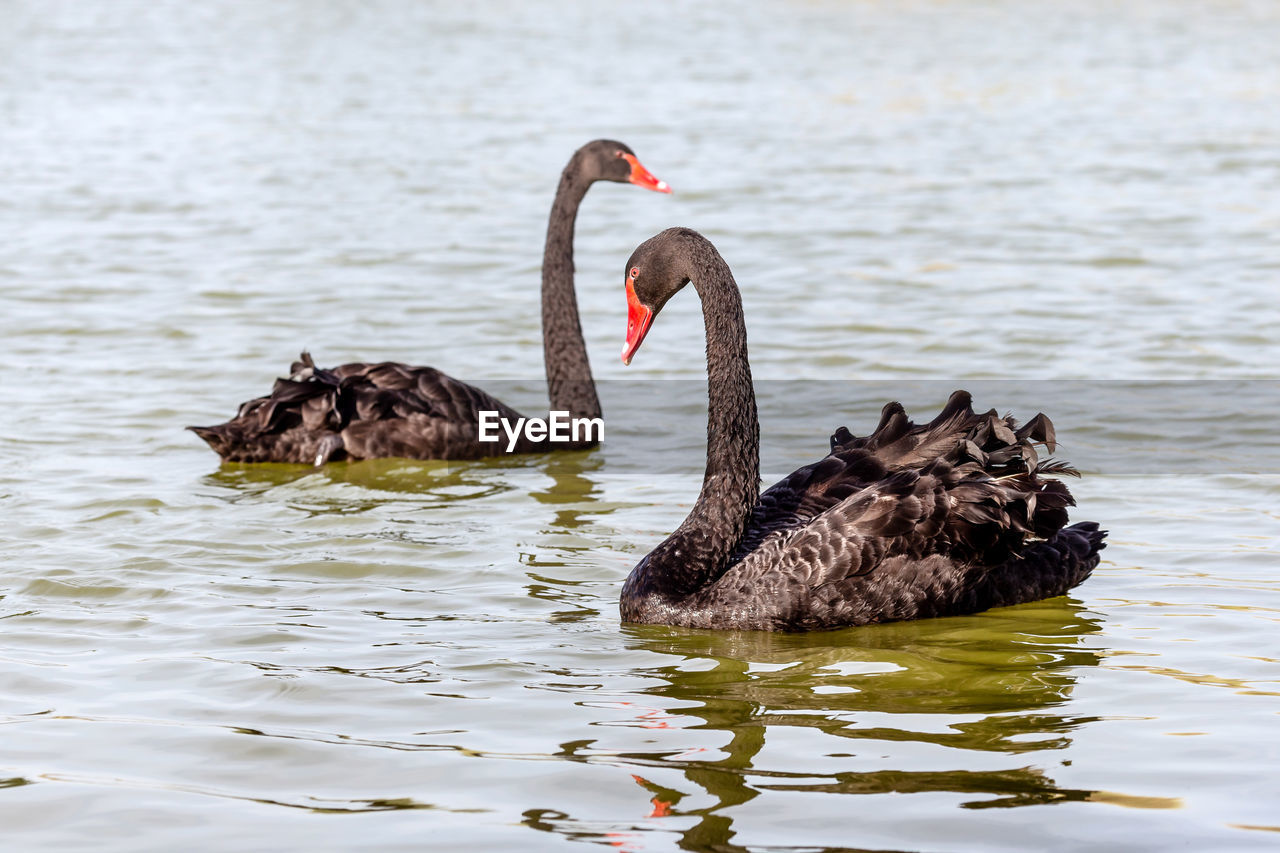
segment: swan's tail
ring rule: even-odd
[[[270,394],[244,402],[231,420],[218,425],[186,427],[207,443],[224,461],[241,462],[285,461],[321,464],[341,451],[341,440],[318,441],[317,436],[321,438],[335,437],[345,424],[343,383],[335,373],[317,367],[306,351],[290,365],[290,377],[277,379]]]
[[[1081,522],[1064,528],[1047,540],[1033,542],[1009,560],[986,569],[971,591],[978,608],[1016,604],[1064,594],[1087,579],[1100,561],[1100,551],[1104,548],[1106,532],[1093,522]]]
[[[210,448],[221,456],[225,457],[228,449],[228,441],[225,432],[227,424],[211,426],[188,426],[184,428],[193,432],[208,444]]]

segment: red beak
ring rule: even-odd
[[[660,180],[645,168],[634,155],[622,152],[621,156],[632,166],[628,181],[640,187],[664,193],[672,193],[671,187],[664,181]]]
[[[653,319],[653,311],[640,302],[635,293],[632,282],[628,279],[626,283],[626,291],[628,303],[628,323],[625,343],[622,353],[622,360],[624,365],[628,365],[641,344],[649,329]]]

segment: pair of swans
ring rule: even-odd
[[[967,613],[1060,595],[1085,580],[1098,563],[1105,533],[1092,521],[1066,526],[1073,499],[1057,475],[1076,473],[1061,461],[1040,461],[1034,446],[1056,449],[1053,425],[1042,413],[1021,427],[994,412],[974,413],[968,393],[957,390],[934,420],[916,426],[897,402],[886,405],[876,430],[862,438],[841,427],[830,439],[831,453],[759,492],[759,428],[740,293],[728,265],[708,239],[690,229],[673,227],[639,245],[626,264],[627,332],[622,358],[629,365],[663,306],[691,281],[701,300],[706,332],[709,405],[707,463],[700,496],[681,525],[633,568],[622,589],[621,611],[624,621],[702,628],[801,631]],[[345,365],[320,370],[305,353],[268,396],[245,402],[231,422],[193,429],[227,461],[325,462],[331,459],[403,456],[418,458],[477,458],[503,451],[477,440],[478,411],[495,410],[515,419],[520,415],[483,391],[429,368],[390,363]],[[548,228],[542,275],[544,350],[551,408],[590,418],[601,416],[580,327],[573,284],[572,237],[578,207],[591,182],[609,180],[669,192],[622,143],[599,139],[576,152],[562,174]],[[551,446],[525,442],[513,452],[545,451]]]

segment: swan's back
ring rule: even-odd
[[[676,623],[696,627],[778,630],[808,630],[964,613],[1061,594],[1083,581],[1097,564],[1104,534],[1092,523],[1065,527],[1073,500],[1066,485],[1052,475],[1075,475],[1071,467],[1053,460],[1040,460],[1035,445],[1054,451],[1053,426],[1042,414],[1022,426],[993,412],[974,414],[968,393],[956,392],[935,420],[916,426],[897,402],[886,405],[877,429],[861,438],[842,428],[832,436],[829,456],[788,476],[763,493],[724,574],[682,602]]]
[[[394,457],[425,459],[473,459],[502,452],[506,444],[478,442],[479,411],[496,411],[502,419],[515,420],[521,415],[484,391],[429,367],[417,367],[392,362],[344,364],[331,370],[319,368],[305,351],[290,367],[290,377],[278,379],[269,395],[246,401],[230,421],[211,427],[192,427],[225,461],[318,464],[331,460]]]

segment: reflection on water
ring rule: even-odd
[[[1099,799],[1141,808],[1177,808],[1178,800],[1059,786],[1044,765],[1053,761],[1044,754],[1069,748],[1074,731],[1098,720],[1054,711],[1068,703],[1082,671],[1099,664],[1105,654],[1088,640],[1102,631],[1102,620],[1071,599],[1064,597],[963,619],[946,619],[857,628],[813,636],[700,632],[638,626],[625,628],[629,647],[679,657],[680,662],[649,671],[662,682],[642,692],[656,700],[650,707],[642,700],[611,706],[625,715],[611,724],[646,729],[689,728],[726,733],[729,741],[709,756],[698,751],[674,753],[617,752],[604,759],[591,739],[562,744],[559,758],[607,762],[632,775],[648,800],[636,810],[636,818],[696,818],[678,833],[682,850],[736,850],[733,809],[772,791],[877,795],[947,792],[963,795],[960,805],[966,809],[1005,808]],[[957,769],[962,760],[926,769],[841,769],[876,763],[885,742],[933,744],[952,750],[1006,754],[1011,760],[992,770]],[[593,832],[565,813],[533,809],[524,814],[528,827],[578,838],[599,837],[625,849],[644,849],[640,836]],[[788,769],[786,755],[761,755],[771,738],[786,740],[788,728],[823,734],[824,761],[811,754],[800,759],[805,769]],[[656,770],[678,769],[688,785],[659,784],[646,777]],[[686,799],[709,800],[709,805],[681,808]]]
[[[593,476],[601,471],[604,461],[600,453],[593,450],[549,454],[537,458],[538,467],[552,480],[546,487],[530,492],[532,499],[556,509],[555,519],[550,522],[553,528],[573,530],[582,526],[592,517],[610,514],[614,508],[598,503],[601,491]]]
[[[514,489],[512,485],[503,482],[493,464],[395,459],[372,459],[355,462],[331,463],[319,469],[309,466],[270,463],[254,465],[225,463],[204,478],[204,483],[232,490],[217,496],[229,502],[264,498],[275,501],[287,501],[293,506],[318,514],[329,512],[345,513],[366,511],[384,504],[388,498],[417,503],[444,505],[499,496]]]
[[[598,520],[612,513],[616,507],[600,499],[602,492],[597,479],[605,461],[598,449],[538,457],[538,470],[551,481],[531,491],[529,496],[539,504],[555,512],[547,527],[541,528],[535,541],[527,544],[530,549],[521,557],[528,579],[525,589],[530,597],[556,603],[558,608],[547,615],[555,623],[580,622],[600,616],[598,581],[575,576],[575,567],[590,559],[599,542]]]

